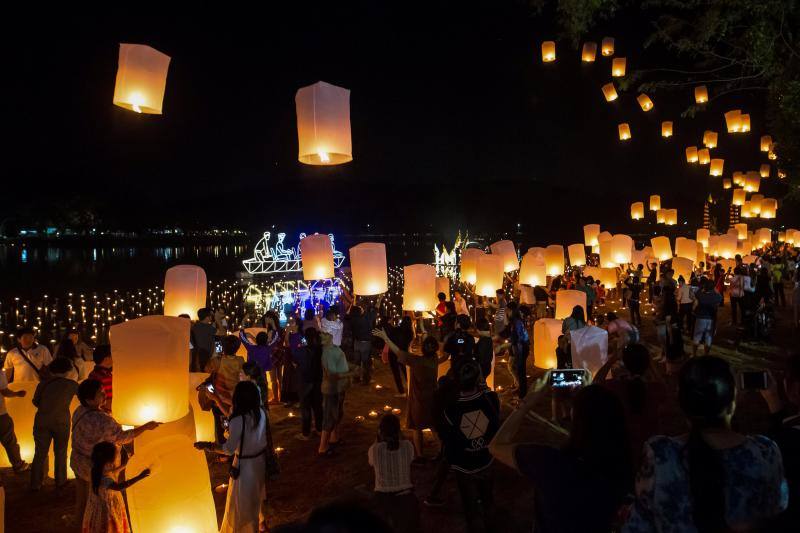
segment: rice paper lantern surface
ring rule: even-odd
[[[696,238],[697,242],[701,244],[705,247],[707,247],[709,242],[710,232],[708,229],[702,228],[696,229]]]
[[[607,289],[612,289],[616,287],[618,279],[617,274],[617,269],[613,267],[601,267],[598,281]]]
[[[732,175],[732,180],[735,185],[739,186],[743,186],[744,184],[744,174],[740,171],[734,171]]]
[[[497,290],[502,289],[504,276],[502,259],[498,256],[492,255],[484,255],[478,258],[477,265],[476,294],[481,296],[490,297],[494,297]]]
[[[600,267],[592,266],[585,266],[582,271],[583,277],[587,278],[591,277],[593,280],[598,281],[602,273],[602,269]]]
[[[613,239],[613,235],[610,232],[606,231],[602,231],[598,236],[598,241],[601,243],[606,241],[610,241]]]
[[[30,463],[33,459],[35,448],[33,433],[34,420],[37,410],[31,401],[37,386],[38,382],[13,381],[7,388],[13,392],[25,391],[25,397],[4,397],[7,413],[14,422],[14,430],[20,450],[20,455],[23,460]],[[4,447],[0,446],[0,467],[12,467]],[[72,470],[68,466],[68,471]]]
[[[404,279],[403,310],[412,311],[429,311],[435,308],[437,304],[436,291],[436,269],[432,265],[420,264],[415,264],[404,267]]]
[[[606,330],[593,326],[587,326],[587,327],[569,332],[571,343],[571,349],[573,364],[573,368],[583,368],[589,370],[593,375],[604,365],[608,358],[608,334]]]
[[[556,57],[556,46],[554,41],[544,41],[541,45],[541,50],[542,58],[543,62],[551,62],[555,61]]]
[[[738,242],[737,235],[729,234],[724,235],[721,235],[717,243],[716,255],[725,258],[732,258],[737,254]]]
[[[741,110],[735,109],[725,113],[724,116],[728,133],[736,133],[740,132],[742,127],[741,120]]]
[[[613,236],[611,243],[612,249],[612,258],[615,264],[624,265],[631,262],[632,252],[634,246],[632,238],[630,236],[623,234],[617,234]]]
[[[177,265],[167,270],[164,283],[164,315],[177,317],[181,314],[187,314],[193,319],[197,319],[197,310],[206,307],[207,285],[207,279],[205,271],[201,267],[194,265]]]
[[[519,269],[519,262],[515,245],[511,240],[501,240],[490,245],[491,254],[499,256],[503,263],[504,272],[512,272]]]
[[[442,292],[445,296],[446,300],[451,300],[450,291],[450,279],[445,276],[437,276],[436,281],[436,285],[435,289],[438,301],[438,295]],[[435,307],[431,309],[432,311]]]
[[[772,144],[772,139],[770,135],[765,135],[760,137],[760,151],[765,152],[769,152],[771,144]]]
[[[771,230],[767,228],[761,228],[755,232],[755,238],[756,242],[760,245],[768,244],[772,241],[772,237]]]
[[[212,411],[203,411],[198,400],[197,387],[209,377],[209,374],[202,372],[192,372],[189,376],[189,396],[195,431],[195,440],[207,442],[215,441],[215,420]]]
[[[732,204],[736,206],[742,206],[746,200],[746,191],[743,189],[734,189],[732,195]]]
[[[778,204],[777,203],[777,199],[771,198],[764,198],[761,203],[761,209],[760,214],[761,218],[770,219],[775,218],[776,216]]]
[[[550,318],[541,318],[534,322],[533,331],[533,339],[534,365],[540,368],[551,369],[556,368],[557,364],[556,349],[558,345],[558,338],[561,334],[562,324],[562,320]]]
[[[600,87],[607,102],[615,101],[618,97],[618,93],[616,91],[613,83],[608,83]]]
[[[751,208],[750,210],[753,215],[760,215],[761,211],[762,203],[764,199],[764,196],[760,194],[753,194],[751,197]]]
[[[677,257],[681,257],[689,259],[693,261],[696,259],[697,253],[697,241],[681,237],[675,238],[675,254]]]
[[[724,163],[724,159],[719,158],[715,158],[710,161],[709,175],[714,176],[721,176],[723,173]]]
[[[615,57],[612,61],[611,73],[612,77],[621,77],[625,76],[626,70],[626,57]]]
[[[654,104],[651,98],[647,95],[642,93],[637,96],[637,101],[643,111],[648,112],[654,108]]]
[[[673,256],[671,245],[668,237],[662,236],[658,236],[651,239],[651,244],[655,257],[660,261],[665,261],[671,259]]]
[[[628,123],[622,123],[618,125],[618,132],[620,140],[629,140],[631,137],[631,132],[630,127]]]
[[[709,150],[707,148],[703,148],[698,150],[698,162],[700,165],[704,165],[709,164],[711,159]]]
[[[577,243],[567,246],[568,253],[570,265],[574,267],[579,266],[584,266],[586,262],[585,248],[583,244]]]
[[[748,225],[745,223],[738,223],[733,226],[737,233],[737,238],[740,240],[744,240],[748,238]]]
[[[706,261],[706,254],[704,246],[700,243],[698,241],[697,246],[697,255],[695,259],[696,263],[701,263],[701,262],[705,263]]]
[[[754,216],[755,215],[751,212],[752,206],[752,202],[750,201],[745,201],[741,207],[740,212],[740,217],[745,218],[749,218]]]
[[[703,143],[706,148],[712,149],[717,147],[718,137],[718,133],[710,130],[705,130],[703,137]]]
[[[604,37],[601,42],[601,54],[606,57],[614,55],[615,45],[614,38],[610,37]]]
[[[665,209],[665,225],[677,225],[678,221],[677,209],[673,208],[674,209]]]
[[[657,211],[662,208],[661,207],[661,200],[660,195],[651,195],[649,199],[649,210],[653,211]]]
[[[310,281],[334,278],[334,268],[333,249],[330,237],[326,234],[314,234],[307,236],[300,240],[301,264],[302,262],[303,280]]]
[[[768,178],[770,175],[770,165],[768,164],[761,164],[759,172],[761,177],[764,178]]]
[[[613,251],[612,240],[601,241],[598,247],[599,265],[607,268],[616,266],[613,256]]]
[[[534,292],[534,287],[526,284],[519,284],[520,298],[520,304],[525,305],[536,305],[536,300]]]
[[[584,62],[594,62],[596,58],[597,48],[597,43],[593,42],[585,42],[582,48],[581,59]]]
[[[599,244],[598,237],[600,230],[600,224],[588,224],[583,227],[584,235],[584,244],[587,246],[595,246]]]
[[[552,276],[557,276],[563,274],[565,269],[565,264],[564,249],[562,245],[550,245],[545,250],[545,263],[547,275]]]
[[[665,209],[658,209],[656,212],[656,222],[660,224],[666,223],[666,214],[667,210]]]
[[[118,66],[113,100],[113,104],[138,113],[149,114],[162,114],[163,102],[170,59],[169,56],[147,45],[138,44],[120,43]]]
[[[644,211],[645,211],[643,202],[635,202],[631,204],[630,211],[632,220],[640,220],[644,218]]]
[[[697,104],[702,104],[708,102],[708,91],[706,85],[702,85],[695,87],[694,92],[695,100]]]
[[[681,275],[687,284],[691,278],[691,274],[693,270],[693,259],[681,257],[675,257],[672,261],[672,268],[674,272],[674,279],[678,279]]]
[[[474,284],[476,280],[477,270],[477,258],[485,254],[482,250],[475,248],[468,248],[461,251],[460,258],[460,280],[465,283]]]
[[[388,291],[388,275],[385,243],[376,243],[368,242],[359,244],[349,249],[353,288],[354,294],[366,296],[382,294]]]
[[[744,188],[746,192],[758,192],[760,188],[761,177],[758,172],[747,172],[745,179],[745,183]]]
[[[731,189],[732,185],[731,180],[727,178],[726,178],[724,179],[723,180],[723,189]]]
[[[687,162],[692,163],[698,163],[698,151],[696,146],[690,146],[685,149],[686,158]]]
[[[120,424],[135,426],[141,425],[149,421],[170,422],[186,416],[189,406],[188,390],[189,386],[189,337],[190,321],[185,318],[151,315],[113,325],[110,329],[110,337],[114,358],[114,390],[113,415]]]
[[[662,121],[661,131],[662,137],[671,137],[673,134],[673,122],[671,121]]]
[[[350,90],[320,81],[314,84],[299,89],[295,95],[298,135],[298,160],[302,163],[312,165],[335,165],[353,161],[350,119]]]
[[[563,289],[556,292],[556,302],[555,319],[564,319],[570,316],[575,306],[581,306],[585,315],[587,311],[587,296],[585,292],[576,290],[567,290]]]
[[[523,257],[519,275],[519,283],[532,286],[546,286],[546,268],[543,259],[536,255],[529,252]]]
[[[750,115],[748,114],[741,114],[740,121],[741,119],[741,130],[739,130],[743,133],[749,132],[751,128]]]

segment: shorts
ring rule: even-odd
[[[699,344],[703,343],[707,346],[711,346],[714,333],[714,323],[713,319],[707,318],[696,318],[693,338],[694,344]]]
[[[332,431],[339,423],[343,416],[343,407],[345,396],[345,392],[329,394],[323,394],[323,418],[322,429],[326,431]]]

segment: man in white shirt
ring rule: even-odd
[[[457,315],[469,315],[468,305],[466,301],[463,297],[460,292],[456,291],[454,294],[453,302],[455,306]]]
[[[343,323],[339,318],[337,308],[332,306],[328,310],[324,318],[321,319],[320,323],[320,327],[322,331],[330,334],[332,338],[332,344],[340,348],[341,344],[343,331]]]
[[[11,391],[8,387],[8,383],[6,377],[5,372],[0,372],[0,443],[4,448],[15,473],[21,473],[28,469],[29,465],[20,457],[20,450],[14,430],[13,420],[8,413],[5,403],[5,397],[25,397],[25,390],[17,391]]]
[[[8,352],[4,365],[7,381],[12,382],[40,382],[40,371],[52,361],[52,355],[46,346],[36,344],[33,330],[28,327],[20,329],[18,333],[18,346]]]

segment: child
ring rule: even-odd
[[[379,424],[377,440],[368,450],[368,462],[374,469],[375,478],[374,499],[382,511],[381,514],[397,533],[415,532],[419,530],[419,511],[418,504],[411,481],[411,465],[415,455],[414,446],[407,440],[401,440],[400,421],[395,415],[389,414],[383,416]]]
[[[605,305],[606,290],[604,285],[602,284],[598,284],[597,287],[597,292],[596,296],[597,296],[598,305]]]
[[[150,474],[150,469],[145,469],[136,476],[121,483],[117,482],[118,473],[123,469],[125,465],[120,465],[118,448],[112,442],[100,442],[92,449],[91,488],[83,518],[82,533],[128,532],[130,529],[127,518],[125,505],[121,492]]]

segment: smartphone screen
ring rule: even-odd
[[[740,385],[742,390],[765,390],[768,386],[768,376],[766,371],[749,371],[740,373]]]
[[[213,384],[209,383],[207,383],[206,386],[207,390],[211,393],[214,393],[215,391]]]
[[[219,341],[215,341],[215,349],[216,353],[221,353],[222,351],[222,347],[220,342]]]
[[[578,388],[585,385],[586,373],[583,369],[556,369],[551,372],[550,377],[550,384],[552,388]]]

